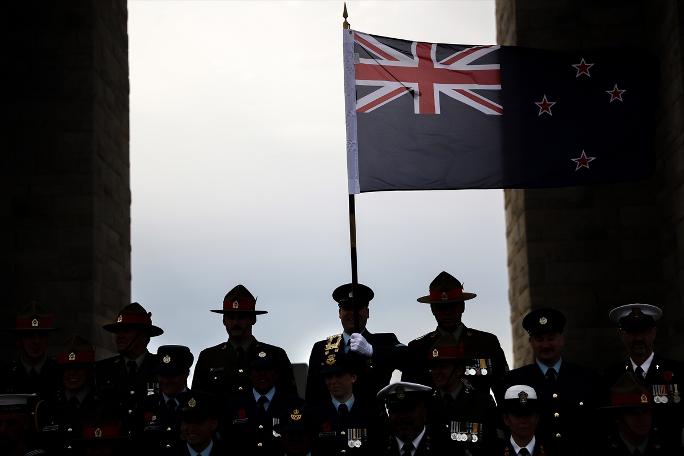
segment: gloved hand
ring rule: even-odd
[[[372,357],[373,352],[373,348],[371,344],[359,333],[353,333],[350,338],[350,342],[349,346],[351,351],[358,353],[367,357]]]

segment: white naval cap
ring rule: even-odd
[[[527,385],[513,385],[506,390],[504,398],[506,400],[514,400],[518,401],[531,400],[536,400],[537,396],[536,391],[531,387]]]
[[[620,306],[613,309],[609,312],[609,318],[616,323],[620,323],[621,319],[629,316],[637,318],[641,316],[651,317],[655,321],[659,320],[662,316],[662,311],[659,307],[649,304],[634,303]]]
[[[424,393],[426,394],[431,392],[433,388],[420,384],[400,381],[391,383],[380,390],[377,394],[377,398],[382,399],[389,396],[396,396],[400,399],[403,399],[403,395],[407,393]]]

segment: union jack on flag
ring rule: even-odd
[[[485,90],[496,91],[501,89],[500,67],[498,63],[482,64],[474,63],[498,50],[500,46],[459,46],[463,49],[454,50],[454,46],[449,46],[420,42],[411,42],[409,55],[381,42],[371,35],[355,32],[353,36],[355,44],[366,52],[368,56],[360,57],[355,65],[355,83],[359,86],[378,87],[374,91],[356,100],[356,111],[363,113],[370,112],[383,106],[404,95],[413,96],[414,102],[414,113],[419,114],[440,114],[440,94],[450,97],[484,113],[490,115],[502,115],[503,109],[501,105],[485,96],[479,94],[474,90]],[[445,47],[444,51],[447,55],[438,57],[439,46]]]
[[[394,190],[557,187],[639,179],[653,171],[652,120],[647,76],[649,65],[633,65],[633,54],[627,50],[560,52],[506,46],[439,44],[377,36],[343,29],[343,44],[349,193]]]

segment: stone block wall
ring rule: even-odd
[[[670,356],[684,359],[684,341],[681,337],[684,307],[684,196],[682,108],[681,9],[677,1],[642,2],[636,1],[581,1],[497,0],[497,28],[499,43],[551,49],[580,49],[630,46],[649,55],[660,71],[654,96],[657,100],[657,127],[654,144],[658,169],[653,177],[643,182],[576,188],[505,191],[508,251],[509,295],[516,367],[529,362],[532,356],[526,335],[520,326],[521,317],[532,308],[555,306],[568,316],[566,357],[597,367],[621,357],[623,352],[607,314],[611,307],[632,302],[647,302],[662,306],[666,316],[659,326],[658,350]]]
[[[72,333],[79,333],[103,348],[111,345],[111,337],[102,334],[99,326],[113,317],[130,299],[129,103],[127,7],[125,0],[77,0],[66,2],[54,0],[42,2],[11,2],[5,6],[7,55],[9,132],[4,139],[2,175],[3,185],[0,228],[4,240],[0,265],[5,287],[6,304],[1,308],[2,326],[10,325],[17,309],[32,299],[57,313],[57,323],[61,329],[53,341],[57,346]]]

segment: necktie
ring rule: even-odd
[[[267,397],[263,395],[257,400],[257,405],[259,413],[262,417],[266,415],[267,408],[266,405],[267,405],[269,401],[268,397]]]
[[[640,380],[642,380],[645,378],[644,371],[641,366],[638,366],[635,371],[635,373]]]
[[[350,339],[348,339],[344,347],[344,352],[347,353],[350,351]]]
[[[527,448],[521,448],[519,452],[518,451],[518,456],[530,456],[530,454]]]
[[[553,368],[548,368],[546,374],[546,380],[549,382],[555,382],[557,379],[557,374],[555,369]]]
[[[346,420],[348,416],[349,411],[347,405],[343,403],[338,406],[338,413],[339,419],[341,423],[346,423]]]
[[[412,442],[408,442],[403,445],[401,450],[402,456],[412,456],[414,448],[414,446]]]
[[[72,396],[69,400],[69,406],[74,409],[79,408],[80,404],[80,403],[79,399],[75,396]]]
[[[177,405],[176,401],[172,398],[169,398],[166,403],[168,411],[172,414],[174,414],[176,411]]]
[[[130,360],[126,363],[128,374],[130,378],[136,377],[135,376],[137,372],[137,364],[134,360]]]

